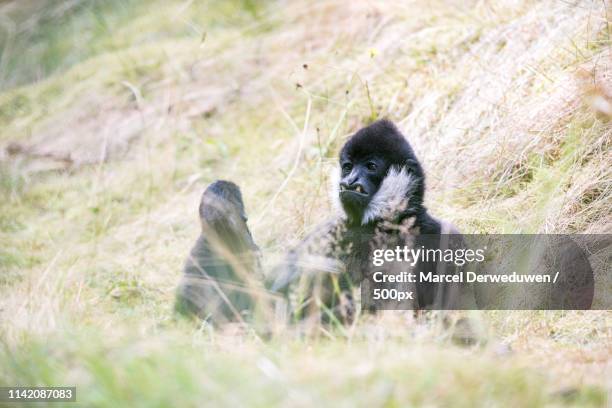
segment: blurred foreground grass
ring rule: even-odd
[[[252,405],[469,406],[607,405],[612,387],[612,315],[608,312],[538,312],[474,313],[485,343],[472,349],[453,345],[450,332],[436,323],[393,314],[361,319],[353,328],[334,328],[317,338],[303,338],[289,328],[267,341],[252,333],[231,333],[172,321],[171,304],[183,261],[199,230],[196,207],[204,185],[217,178],[233,179],[242,186],[254,235],[264,250],[267,265],[331,211],[327,198],[327,174],[345,137],[370,120],[384,115],[399,123],[429,172],[427,202],[433,214],[453,221],[463,232],[612,232],[610,105],[612,88],[607,2],[518,1],[514,2],[317,2],[61,0],[47,1],[0,1],[0,385],[76,385],[79,404],[86,406]],[[602,265],[597,283],[611,289],[609,264]]]

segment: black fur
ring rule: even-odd
[[[388,165],[412,165],[414,171],[418,173],[420,177],[424,178],[423,170],[417,160],[413,150],[405,138],[391,121],[383,119],[376,122],[358,131],[345,143],[340,152],[340,157],[347,156],[354,159],[372,155],[384,158]]]

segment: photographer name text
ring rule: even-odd
[[[373,273],[372,278],[375,283],[415,283],[419,282],[424,283],[556,283],[559,274],[558,270],[553,277],[548,274],[518,274],[516,271],[508,274],[490,274],[484,275],[469,271],[461,271],[450,274],[439,274],[432,272],[401,272],[392,274],[379,271]]]

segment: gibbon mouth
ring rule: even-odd
[[[354,188],[349,189],[343,186],[340,186],[340,195],[350,195],[348,194],[364,197],[368,197],[369,195],[363,188],[362,186],[358,185]]]

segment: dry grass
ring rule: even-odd
[[[612,233],[612,156],[608,104],[612,101],[609,14],[607,2],[522,1],[486,2],[347,2],[333,1],[280,3],[160,1],[150,6],[116,1],[97,8],[65,0],[51,3],[65,14],[42,7],[37,12],[67,23],[57,34],[50,25],[37,38],[31,30],[1,37],[3,47],[0,81],[0,184],[0,337],[3,345],[1,383],[76,383],[89,394],[86,401],[94,405],[128,404],[134,396],[120,383],[134,371],[147,373],[133,386],[159,403],[174,389],[193,394],[184,404],[194,404],[205,390],[227,404],[234,402],[226,391],[235,387],[240,398],[262,398],[252,404],[309,405],[335,399],[344,404],[481,405],[602,404],[611,389],[611,313],[478,313],[488,345],[472,350],[456,349],[436,324],[387,315],[309,342],[289,332],[268,344],[247,335],[225,336],[205,327],[195,331],[172,321],[170,308],[181,265],[198,231],[196,204],[204,185],[219,177],[237,181],[242,187],[255,238],[265,250],[267,266],[332,210],[327,198],[327,175],[340,145],[353,131],[376,117],[386,116],[398,123],[411,142],[428,173],[427,204],[434,214],[453,221],[463,232],[545,232]],[[34,73],[19,69],[14,47],[25,44],[29,63],[47,67]],[[17,2],[7,2],[2,21],[19,21]],[[165,386],[154,383],[161,369],[176,376]],[[90,39],[90,45],[72,42],[80,35]],[[54,45],[55,55],[34,52]],[[116,366],[103,360],[112,349]]]

